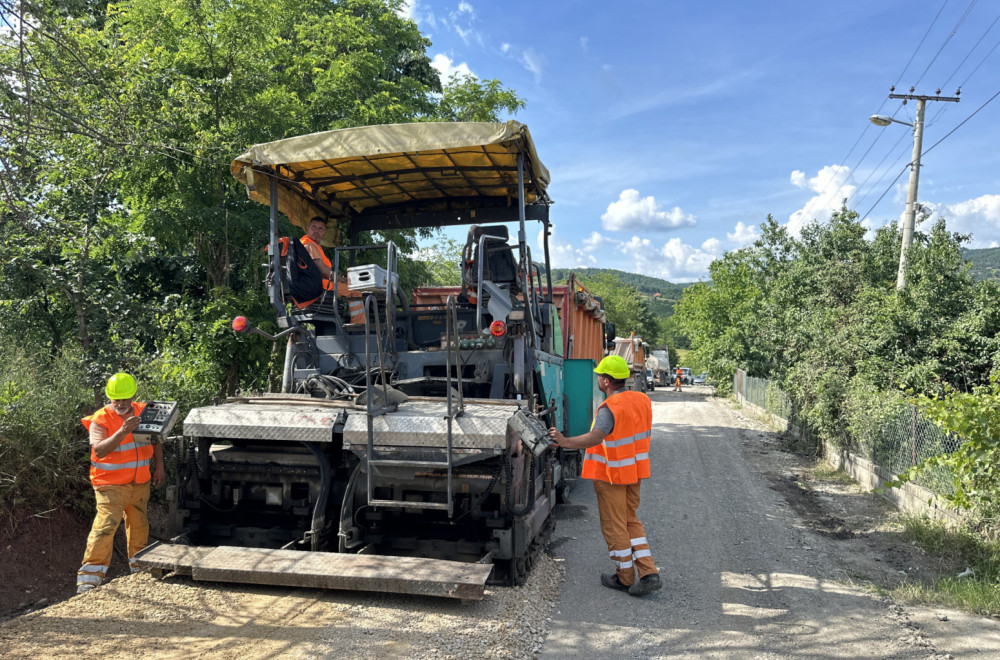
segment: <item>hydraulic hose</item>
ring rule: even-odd
[[[504,472],[505,466],[502,461],[496,472],[491,479],[489,483],[477,500],[477,507],[481,508],[492,493],[501,476]]]
[[[535,494],[536,463],[534,455],[526,451],[522,454],[527,456],[529,461],[529,491],[527,501],[523,506],[519,507],[514,506],[512,498],[513,469],[509,460],[505,462],[507,475],[505,497],[508,511],[515,517],[520,517],[528,514],[534,508]]]
[[[310,532],[311,550],[319,551],[320,535],[326,523],[326,509],[331,487],[331,478],[332,470],[328,459],[315,443],[303,442],[301,443],[312,451],[317,460],[320,472],[320,487],[312,518],[312,526]]]

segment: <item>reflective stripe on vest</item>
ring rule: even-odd
[[[130,483],[147,483],[151,477],[151,467],[154,450],[152,444],[145,440],[137,440],[132,434],[128,434],[116,449],[99,458],[91,445],[91,455],[90,479],[93,486],[112,485],[122,485]],[[122,428],[124,421],[110,405],[99,410],[92,415],[80,421],[89,430],[93,423],[105,428],[108,438]],[[145,407],[146,403],[133,403],[133,414],[139,416]]]
[[[650,476],[649,451],[652,421],[651,401],[644,393],[622,390],[611,395],[601,405],[609,408],[615,420],[612,432],[599,444],[586,450],[582,470],[582,477],[617,484],[632,484]]]

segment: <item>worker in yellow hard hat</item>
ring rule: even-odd
[[[650,477],[649,453],[652,424],[651,400],[644,392],[625,390],[625,384],[632,371],[622,356],[611,355],[602,359],[594,370],[597,375],[599,389],[607,396],[597,409],[591,430],[585,434],[568,438],[555,428],[549,428],[549,436],[558,446],[573,449],[586,449],[581,476],[593,481],[598,503],[602,531],[617,571],[600,575],[602,585],[637,596],[645,595],[661,588],[662,584],[651,554],[644,527],[637,517],[641,480]]]
[[[91,452],[90,479],[95,491],[97,511],[87,543],[82,565],[77,575],[77,592],[83,593],[99,585],[108,570],[113,551],[113,539],[119,525],[124,518],[127,540],[127,553],[131,571],[136,573],[135,554],[147,545],[149,531],[147,511],[151,483],[158,487],[164,482],[164,467],[162,447],[157,440],[137,439],[132,434],[139,425],[141,414],[146,404],[134,402],[137,386],[135,379],[127,373],[118,372],[108,380],[105,391],[110,403],[82,421],[89,433]]]

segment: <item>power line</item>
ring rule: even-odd
[[[944,1],[940,9],[912,54],[896,82],[894,83],[893,87],[898,86],[917,53],[930,33],[947,4],[949,0],[944,0]]]
[[[978,70],[1000,45],[1000,40],[993,47],[973,70],[960,85],[959,88],[964,87],[968,81]]]
[[[956,67],[955,69],[945,82],[943,83],[942,88],[946,88],[951,80],[978,47],[1000,19],[1000,14],[998,14],[997,18],[994,19],[963,59]],[[1000,41],[993,47],[994,51],[999,44],[1000,46]],[[942,109],[946,108],[948,106],[942,106]]]
[[[915,48],[892,88],[898,86],[909,67],[933,29],[949,1],[943,0],[942,4],[920,41]],[[840,162],[839,167],[846,167],[849,158],[872,126],[867,124],[847,154]],[[848,168],[851,173],[863,162],[868,153],[881,136],[881,132],[857,162],[853,168]],[[819,197],[826,197],[834,180],[832,179],[820,193]],[[882,101],[875,114],[880,113],[888,101],[888,97]],[[831,194],[835,194],[841,186],[837,186]],[[899,108],[894,112],[893,117],[899,112]],[[850,174],[845,184],[852,178]]]
[[[942,142],[953,134],[979,112],[1000,95],[1000,89],[998,91],[957,125],[950,131],[930,147],[923,151],[920,155],[922,161],[924,155],[926,155]],[[882,194],[871,208],[861,217],[867,217],[888,193],[899,179],[903,172],[912,165],[912,161],[904,167],[889,186]]]
[[[906,136],[906,132],[901,132],[899,137],[886,153],[875,167],[871,169],[868,175],[858,188],[856,198],[856,204],[859,205],[870,196],[873,190],[878,187],[885,174],[881,174],[877,180],[866,190],[863,193],[862,190],[875,173],[879,171],[887,159],[894,153],[899,153],[898,150],[899,145]]]
[[[972,0],[962,15],[957,22],[955,26],[946,38],[923,72],[914,84],[914,88],[918,85],[947,45],[954,36],[959,28],[966,19],[979,0]]]
[[[874,209],[882,200],[885,196],[892,188],[896,183],[909,166],[909,164],[903,167],[903,168],[889,186],[882,194],[874,204],[862,217],[862,219],[869,216]]]
[[[921,157],[929,152],[950,136],[974,116],[987,105],[1000,96],[1000,89],[995,94],[986,101],[945,135],[922,153]]]

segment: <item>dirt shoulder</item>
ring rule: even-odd
[[[956,574],[964,568],[951,559],[932,556],[904,536],[899,511],[885,499],[864,489],[841,472],[835,472],[823,458],[797,452],[790,438],[769,428],[761,421],[726,401],[724,405],[731,407],[734,413],[747,427],[743,442],[744,453],[749,462],[767,479],[771,489],[779,493],[804,525],[824,538],[844,542],[837,544],[844,554],[842,572],[845,581],[886,590],[892,589],[907,581],[918,580],[927,581]]]
[[[90,525],[69,512],[60,509],[45,514],[27,516],[18,523],[14,531],[6,530],[0,545],[0,621],[62,601],[75,594],[75,581]]]
[[[731,401],[719,401],[730,409],[746,428],[743,437],[743,451],[747,459],[767,480],[770,488],[780,494],[802,524],[823,539],[829,539],[825,550],[838,563],[834,574],[839,581],[880,595],[888,609],[888,616],[898,621],[901,641],[914,649],[915,656],[939,659],[1000,657],[1000,620],[940,607],[928,607],[892,601],[886,594],[904,584],[916,582],[928,583],[955,576],[965,568],[957,558],[933,556],[904,535],[901,512],[881,496],[864,489],[843,473],[834,471],[823,458],[796,452],[792,439],[769,428],[763,420],[748,413]]]

